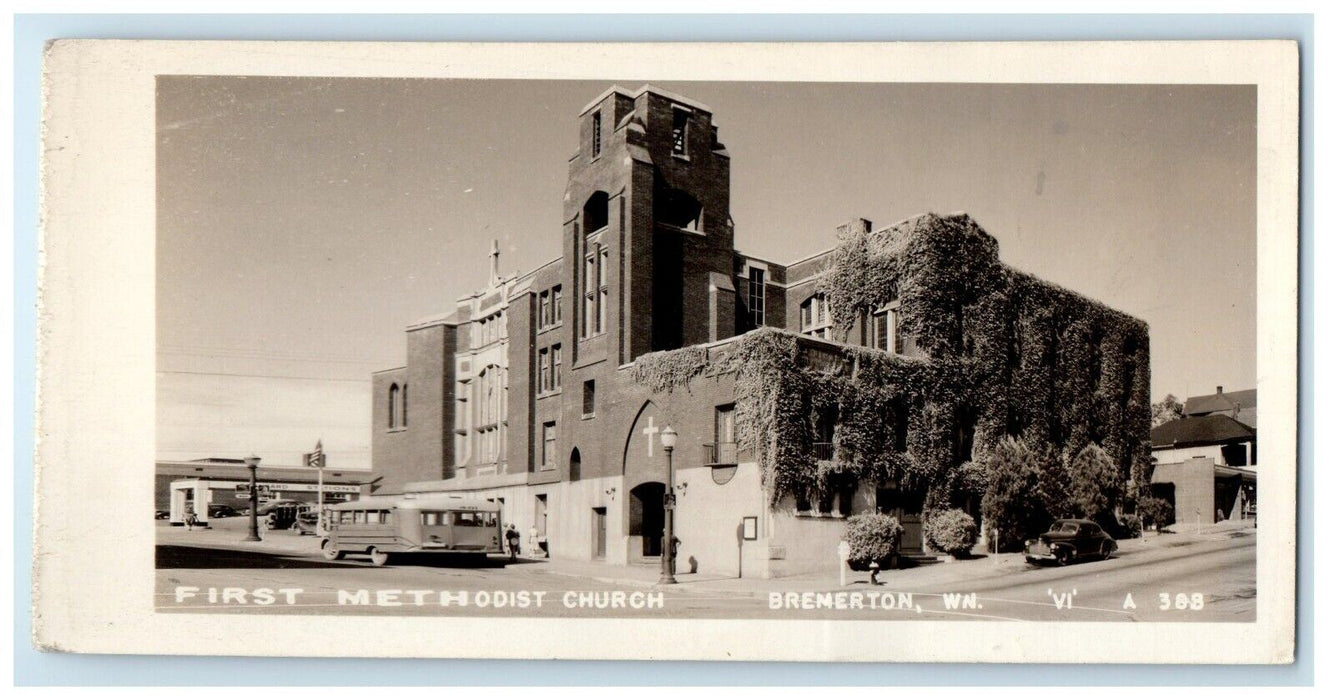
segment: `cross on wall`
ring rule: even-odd
[[[655,436],[661,429],[654,424],[654,416],[649,416],[647,425],[641,432],[646,436],[647,444],[647,456],[652,457],[654,453]]]

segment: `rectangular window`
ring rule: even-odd
[[[540,329],[545,328],[550,324],[550,300],[548,292],[541,292],[539,299],[539,303],[538,326]]]
[[[553,390],[561,388],[561,378],[562,350],[560,344],[552,345],[551,351],[552,361],[552,383],[551,387]]]
[[[870,332],[870,344],[874,349],[883,350],[887,350],[887,327],[888,311],[879,311],[873,314]]]
[[[551,314],[553,323],[560,323],[563,317],[562,308],[562,301],[561,286],[557,285],[552,290],[551,296],[552,300],[551,305]]]
[[[903,354],[903,339],[898,331],[899,321],[899,309],[895,307],[888,307],[873,314],[871,328],[871,344],[873,348],[897,354]]]
[[[752,324],[757,327],[764,326],[765,270],[762,268],[753,268],[749,269],[748,301]]]
[[[898,355],[904,354],[904,340],[900,336],[900,310],[896,309],[889,309],[885,315],[885,347],[889,347],[891,352]]]
[[[607,306],[608,298],[607,270],[609,255],[608,248],[600,247],[598,259],[598,283],[599,287],[597,332],[603,332],[606,327]]]
[[[688,155],[687,147],[688,141],[689,124],[690,112],[681,108],[674,107],[673,112],[672,141],[672,153],[675,155],[684,156]]]
[[[596,286],[596,271],[595,254],[591,251],[585,258],[584,285],[585,289],[584,302],[584,309],[582,317],[582,336],[588,337],[596,334],[595,326],[597,319],[596,297],[597,293]]]
[[[592,416],[595,412],[595,384],[594,380],[586,380],[583,385],[583,403],[582,412],[584,416]]]
[[[724,406],[720,406],[716,408],[715,432],[716,441],[722,443],[731,443],[735,442],[735,407],[732,403]]]
[[[591,152],[593,158],[599,158],[601,151],[602,125],[601,112],[594,112],[592,119]]]
[[[555,468],[556,440],[555,421],[544,422],[542,428],[542,438],[543,436],[541,459],[541,465],[545,468]]]
[[[550,389],[550,360],[548,350],[544,348],[539,352],[538,367],[538,388],[539,392],[544,392]]]
[[[803,334],[828,340],[830,336],[830,331],[826,301],[823,295],[817,294],[808,299],[801,307],[800,320],[800,329]]]

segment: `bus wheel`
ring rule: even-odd
[[[388,560],[388,554],[373,547],[369,551],[370,561],[372,565],[377,567],[384,566]]]
[[[325,559],[330,561],[343,559],[345,553],[334,547],[332,541],[328,540],[324,540],[321,545],[322,553]]]

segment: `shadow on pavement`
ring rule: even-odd
[[[458,555],[442,554],[396,553],[391,555],[388,566],[407,565],[431,568],[466,569],[504,569],[511,561],[498,557],[487,557],[464,554]],[[360,556],[350,552],[347,556],[350,560],[357,560]],[[523,563],[522,558],[519,563]]]
[[[286,554],[177,545],[157,545],[156,550],[156,569],[268,569],[343,568],[356,565],[318,560]]]

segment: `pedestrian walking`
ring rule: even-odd
[[[538,531],[535,524],[529,528],[528,535],[528,549],[532,556],[537,556],[539,550]]]
[[[510,559],[512,562],[516,561],[520,551],[520,545],[521,535],[512,522],[508,527],[505,535],[510,555]]]
[[[188,505],[187,504],[184,519],[187,530],[193,530],[193,526],[197,523],[197,517],[193,507]]]

